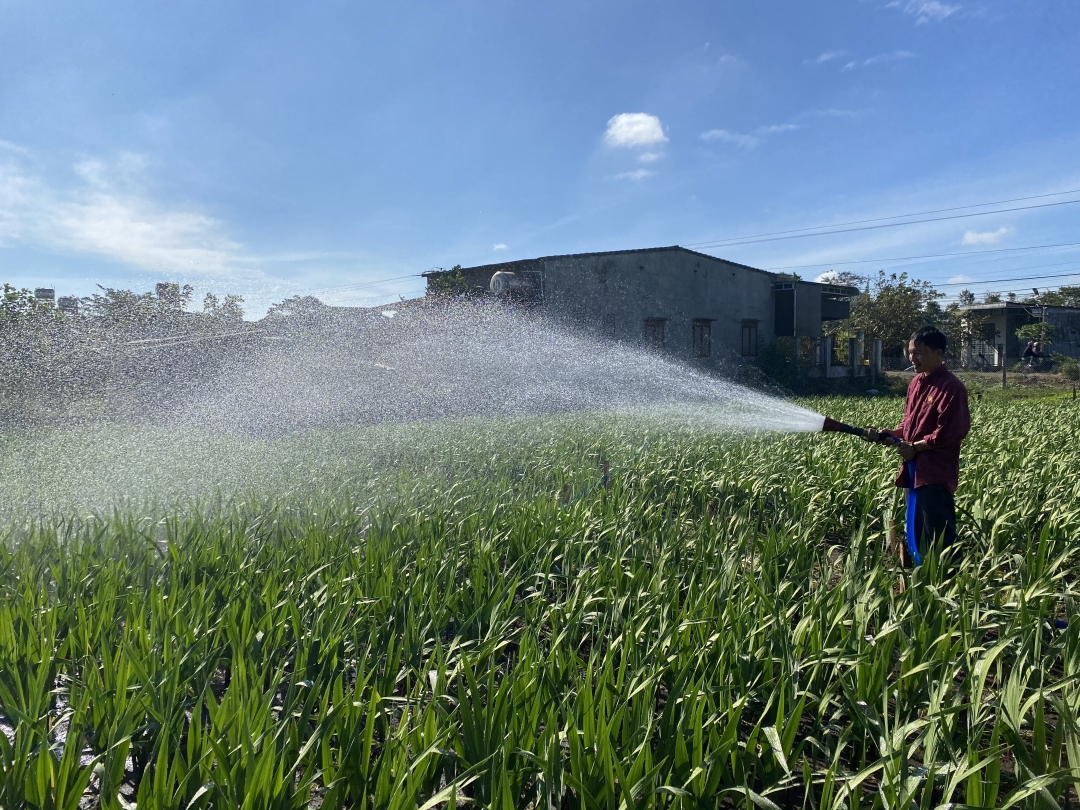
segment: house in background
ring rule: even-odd
[[[1060,306],[1042,306],[1019,302],[1006,302],[973,304],[961,307],[962,311],[986,318],[993,327],[994,340],[973,340],[964,347],[962,363],[966,368],[1000,367],[1003,359],[1008,363],[1020,359],[1026,342],[1016,337],[1016,330],[1024,326],[1044,321],[1056,328],[1056,335],[1044,353],[1054,351],[1075,359],[1080,359],[1080,308]]]
[[[460,269],[464,282],[472,291],[513,298],[542,307],[549,314],[605,338],[634,343],[667,352],[677,358],[710,365],[722,358],[754,359],[767,343],[778,337],[822,339],[822,321],[848,318],[851,297],[858,294],[858,288],[809,282],[724,260],[677,246],[659,248],[552,256]],[[450,271],[425,272],[429,293],[437,292],[447,283]],[[805,358],[818,365],[819,356]]]

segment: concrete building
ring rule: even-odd
[[[461,269],[461,279],[454,279],[448,271],[426,272],[429,295],[457,282],[474,292],[509,297],[543,307],[545,311],[604,337],[646,345],[669,353],[681,359],[708,364],[725,357],[752,360],[775,337],[811,338],[821,347],[822,321],[848,317],[850,297],[859,293],[857,288],[802,281],[675,246],[659,248],[552,256]],[[819,347],[801,359],[816,366],[825,364]]]
[[[995,340],[975,340],[964,347],[963,365],[970,368],[989,367],[1000,367],[1003,358],[1009,363],[1019,359],[1026,343],[1017,338],[1016,330],[1023,326],[1044,321],[1056,328],[1056,336],[1046,350],[1058,352],[1072,358],[1080,359],[1080,308],[1057,306],[1042,306],[1019,302],[978,303],[960,308],[965,311],[985,318],[992,324]]]

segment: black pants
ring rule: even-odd
[[[944,548],[952,544],[956,538],[956,522],[954,497],[943,484],[934,484],[921,487],[915,490],[916,501],[914,526],[920,557],[924,558],[933,547]]]

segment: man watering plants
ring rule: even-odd
[[[947,337],[935,327],[925,326],[916,331],[909,340],[908,353],[916,373],[908,386],[904,417],[896,429],[880,431],[884,436],[902,440],[894,445],[903,461],[895,486],[908,489],[907,532],[907,556],[917,566],[937,542],[945,548],[957,538],[954,496],[958,483],[961,444],[971,428],[966,387],[944,366],[943,357]]]

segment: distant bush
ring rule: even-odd
[[[799,369],[794,357],[792,347],[788,339],[781,338],[773,341],[765,346],[758,359],[758,366],[773,382],[790,389],[798,379]]]

